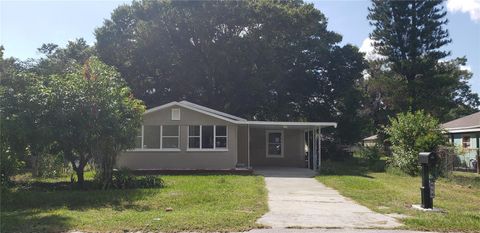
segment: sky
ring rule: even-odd
[[[102,25],[104,20],[110,17],[111,12],[120,5],[129,3],[132,1],[116,0],[110,0],[96,1],[92,0],[76,1],[71,0],[55,1],[44,1],[0,0],[0,44],[5,47],[5,57],[13,56],[22,59],[37,58],[41,55],[36,50],[44,43],[53,43],[63,46],[70,40],[82,37],[92,46],[95,42],[94,30]],[[448,13],[447,17],[449,21],[447,28],[453,41],[445,49],[452,52],[450,58],[466,56],[468,60],[466,66],[461,68],[469,70],[474,73],[474,77],[470,81],[473,91],[480,94],[480,0],[448,0],[445,4]],[[358,46],[363,52],[367,52],[367,56],[374,56],[368,35],[373,30],[366,19],[371,1],[363,0],[307,0],[328,17],[328,29],[337,32],[343,36],[342,44],[352,44]]]

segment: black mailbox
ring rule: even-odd
[[[429,208],[429,209],[433,208],[433,201],[435,189],[434,182],[430,179],[429,175],[430,175],[429,171],[431,167],[435,165],[437,158],[437,157],[436,153],[432,152],[420,152],[419,155],[419,163],[421,164],[422,168],[422,182],[421,193],[422,207],[425,208]]]
[[[431,164],[435,163],[436,159],[436,154],[433,152],[420,152],[419,155],[419,163],[422,164]]]

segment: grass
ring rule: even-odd
[[[391,172],[372,172],[360,163],[353,161],[352,162],[332,163],[325,164],[326,173],[315,178],[328,186],[337,189],[340,193],[380,213],[397,213],[409,216],[401,221],[405,224],[404,228],[415,230],[438,231],[480,232],[480,174],[454,172],[451,177],[439,179],[436,183],[436,196],[434,200],[434,206],[440,208],[445,211],[440,213],[427,213],[412,209],[410,205],[420,203],[420,190],[421,182],[420,177],[413,177]]]
[[[84,191],[74,190],[52,191],[19,188],[2,190],[1,207],[1,232],[62,232],[73,230],[100,232],[149,231],[175,232],[180,231],[242,231],[257,227],[255,221],[267,211],[267,193],[264,187],[264,179],[258,176],[220,175],[180,175],[176,176],[162,176],[166,184],[164,188],[119,190],[92,190]],[[67,179],[45,179],[40,182],[53,183],[68,180]],[[165,211],[170,207],[174,210],[170,212]]]

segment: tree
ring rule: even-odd
[[[87,44],[87,43],[83,38],[79,38],[72,41],[69,41],[66,46],[62,48],[55,44],[51,43],[44,44],[37,50],[42,54],[46,56],[34,61],[29,67],[30,71],[40,75],[62,74],[73,71],[74,66],[80,64],[84,64],[88,58],[95,55],[95,51],[94,48]]]
[[[175,100],[185,99],[233,114],[252,119],[285,120],[338,120],[346,123],[356,118],[360,104],[361,93],[357,86],[365,65],[358,49],[350,45],[340,46],[341,36],[328,30],[326,17],[311,4],[305,4],[301,1],[135,1],[130,5],[124,5],[114,10],[111,17],[95,32],[97,40],[96,48],[100,58],[108,64],[116,66],[136,95],[151,107]],[[347,142],[359,135],[348,135],[349,130],[343,130]]]
[[[379,54],[385,56],[387,61],[391,63],[390,68],[395,72],[402,75],[406,79],[410,105],[414,111],[417,108],[415,82],[419,79],[424,76],[426,71],[432,70],[440,59],[445,58],[450,53],[440,50],[441,47],[451,42],[447,30],[443,27],[448,21],[445,19],[446,15],[442,5],[442,1],[388,1],[372,0],[372,6],[369,10],[368,18],[373,26],[375,27],[370,36],[374,41],[375,48]]]
[[[65,157],[71,164],[77,176],[79,186],[82,187],[84,182],[84,169],[87,163],[93,160],[99,165],[101,177],[106,188],[111,180],[111,172],[113,168],[116,156],[120,151],[133,147],[135,137],[141,124],[141,116],[145,107],[141,102],[133,98],[129,89],[113,68],[106,65],[93,57],[88,59],[83,67],[77,66],[75,71],[64,75],[50,75],[46,85],[48,89],[48,104],[50,111],[48,116],[50,126],[54,129],[54,136]]]
[[[370,61],[369,76],[364,85],[369,100],[367,105],[376,125],[388,124],[387,117],[400,112],[422,109],[443,121],[450,120],[455,114],[457,118],[464,113],[470,113],[480,106],[478,95],[472,92],[467,82],[471,78],[471,74],[461,69],[461,65],[465,65],[466,58],[457,58],[449,61],[445,59],[451,54],[443,50],[444,46],[451,42],[448,32],[444,27],[448,22],[442,1],[388,1],[372,0],[372,5],[369,9],[368,19],[374,28],[370,36],[374,43],[375,51],[382,57],[375,61]]]
[[[399,168],[404,172],[410,175],[417,175],[419,170],[418,155],[420,151],[428,152],[437,150],[438,146],[447,144],[445,140],[438,120],[423,111],[418,111],[416,112],[399,113],[395,118],[390,118],[390,125],[385,128],[385,132],[389,137],[392,147],[393,156],[390,161],[392,165]]]
[[[45,124],[48,107],[45,102],[45,96],[43,92],[42,79],[34,74],[24,70],[22,64],[19,64],[18,60],[11,58],[3,59],[3,47],[1,48],[0,73],[0,92],[1,136],[2,154],[2,158],[8,159],[14,163],[18,164],[22,161],[28,162],[33,170],[33,176],[38,175],[38,158],[48,149],[51,133],[51,129]]]

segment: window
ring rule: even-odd
[[[189,140],[188,144],[188,148],[200,148],[200,126],[189,126],[189,131],[188,140]]]
[[[202,126],[201,137],[201,141],[202,149],[212,149],[214,148],[214,144],[213,139],[214,141],[214,126],[210,125],[206,126]]]
[[[281,131],[275,131],[271,130],[273,131],[267,131],[266,134],[267,147],[266,149],[267,155],[265,156],[270,157],[283,157],[283,132]]]
[[[470,146],[470,136],[463,136],[462,139],[462,147],[465,148],[470,148],[471,144]]]
[[[135,148],[140,148],[141,150],[142,146],[143,142],[142,143],[143,127],[139,128],[141,129],[138,129],[136,138],[135,139]]]
[[[225,126],[216,126],[215,141],[215,148],[227,148],[227,127]]]
[[[227,135],[227,126],[217,125],[194,125],[190,126],[189,125],[188,146],[189,149],[212,150],[222,150],[227,149],[228,136]]]
[[[137,135],[135,143],[136,149],[147,150],[161,150],[166,149],[166,150],[170,149],[179,150],[179,125],[162,125],[164,126],[156,125],[145,125],[139,131],[139,135]]]
[[[144,138],[143,149],[160,149],[160,126],[145,125],[144,128],[144,135],[143,133]]]
[[[162,149],[178,149],[179,147],[179,126],[177,125],[163,125],[162,128]]]

